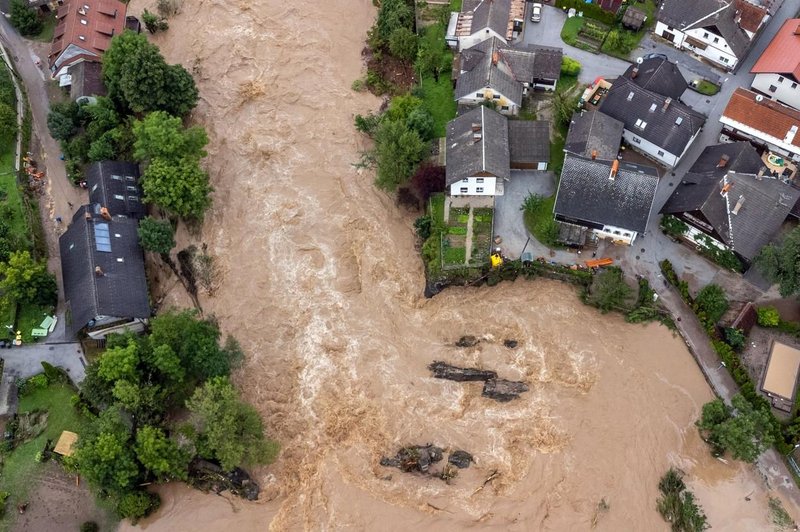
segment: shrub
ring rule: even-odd
[[[48,385],[48,380],[44,372],[31,377],[23,382],[19,387],[19,395],[28,395],[38,390],[45,389]]]
[[[145,491],[135,491],[126,493],[120,497],[116,508],[118,515],[122,518],[129,518],[134,525],[139,519],[147,516],[159,508],[161,502],[159,496]]]
[[[766,327],[777,327],[780,322],[780,315],[776,307],[769,306],[767,307],[761,307],[757,308],[757,322],[759,326]]]
[[[424,241],[430,237],[432,233],[432,220],[429,214],[424,216],[417,218],[414,223],[415,230],[419,238]]]
[[[729,327],[724,329],[724,333],[726,341],[735,351],[741,351],[744,347],[746,338],[743,330],[736,328]]]
[[[693,493],[687,489],[682,479],[683,474],[671,467],[659,482],[659,490],[662,494],[657,501],[657,509],[664,519],[671,524],[671,529],[675,532],[700,532],[708,528],[707,519],[701,507],[696,504]]]
[[[686,233],[689,228],[687,224],[673,215],[664,215],[659,223],[663,233],[676,239]]]
[[[578,76],[581,70],[581,63],[576,60],[566,56],[562,57],[561,71],[561,75],[568,76]]]
[[[30,8],[24,0],[12,0],[10,6],[10,21],[13,26],[18,29],[21,35],[26,36],[37,35],[42,29],[42,24],[35,9]]]
[[[92,521],[88,521],[81,524],[80,528],[80,532],[98,532],[99,530],[99,526],[96,522]]]
[[[704,287],[697,295],[695,299],[695,310],[698,314],[703,313],[710,322],[716,323],[720,320],[727,310],[729,305],[725,293],[722,288],[715,284],[711,284]]]

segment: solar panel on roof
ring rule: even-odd
[[[107,223],[96,223],[94,227],[96,250],[103,252],[111,252],[111,244],[109,226]]]

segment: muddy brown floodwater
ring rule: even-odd
[[[494,288],[450,289],[430,301],[422,298],[423,272],[415,246],[410,216],[373,188],[371,175],[352,166],[365,144],[352,128],[353,115],[378,108],[378,99],[350,91],[351,82],[362,75],[360,52],[375,11],[370,1],[288,2],[276,0],[200,0],[187,3],[157,42],[170,62],[181,62],[195,74],[202,99],[193,117],[210,131],[209,168],[215,189],[213,208],[199,237],[220,260],[224,276],[214,297],[203,299],[204,309],[218,317],[224,331],[236,335],[247,352],[246,362],[235,378],[242,391],[263,415],[268,430],[284,447],[278,463],[254,472],[263,489],[261,502],[249,503],[203,494],[179,485],[162,486],[163,509],[139,526],[148,530],[283,530],[287,529],[422,530],[556,530],[596,528],[600,530],[666,530],[666,526],[654,509],[659,476],[672,464],[682,466],[716,528],[757,530],[768,526],[765,490],[750,468],[726,465],[711,459],[692,424],[711,392],[681,341],[661,326],[632,326],[583,306],[569,287],[547,281],[505,283]],[[469,450],[478,462],[450,484],[379,467],[379,458],[404,444],[428,442]],[[504,377],[529,381],[532,389],[519,400],[502,405],[480,397],[480,385],[433,380],[425,366],[434,359],[495,369]],[[457,349],[451,344],[464,333],[484,338],[475,348]],[[482,490],[477,490],[494,469],[500,475]],[[176,290],[166,304],[186,304]],[[517,339],[518,349],[503,348],[503,339]],[[152,6],[133,0],[133,13]],[[602,498],[611,506],[607,512],[597,512]],[[183,233],[182,246],[193,239]]]

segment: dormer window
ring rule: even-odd
[[[632,91],[628,93],[627,100],[628,101],[632,101],[632,100],[634,96],[634,92]]]
[[[80,40],[85,41],[86,39],[87,38],[83,35],[79,35],[78,37]]]
[[[88,21],[85,19],[80,19],[80,23],[84,25],[88,25]]]

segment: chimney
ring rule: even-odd
[[[499,52],[497,51],[493,51],[492,56],[492,65],[496,66],[498,64],[499,58]]]
[[[614,160],[612,164],[611,169],[609,176],[609,180],[614,180],[617,175],[619,167],[619,162],[618,160]]]
[[[631,73],[631,79],[635,79],[638,75],[639,69],[638,67],[634,67]]]
[[[597,150],[595,149],[593,149],[591,153],[591,159],[594,160],[596,159],[597,155]]]
[[[95,275],[98,277],[103,277],[104,275],[104,273],[100,266],[96,266],[95,269]]]
[[[731,189],[732,185],[731,183],[725,183],[721,189],[720,194],[722,196],[726,196],[729,190]]]
[[[477,132],[481,131],[482,127],[480,123],[474,123],[476,122],[472,123],[471,128],[473,132]]]
[[[766,170],[766,167],[762,166],[756,176],[756,180],[760,180],[759,181],[763,180],[763,176]]]
[[[111,221],[112,219],[108,209],[105,207],[101,207],[100,212],[101,217],[107,221]]]
[[[667,97],[662,108],[662,112],[665,112],[669,107],[671,103],[672,99],[669,97]]]
[[[731,212],[733,215],[737,215],[742,206],[744,202],[744,196],[740,195],[735,206]]]
[[[717,168],[722,168],[726,167],[730,157],[726,154],[723,154],[720,159],[717,165]]]

